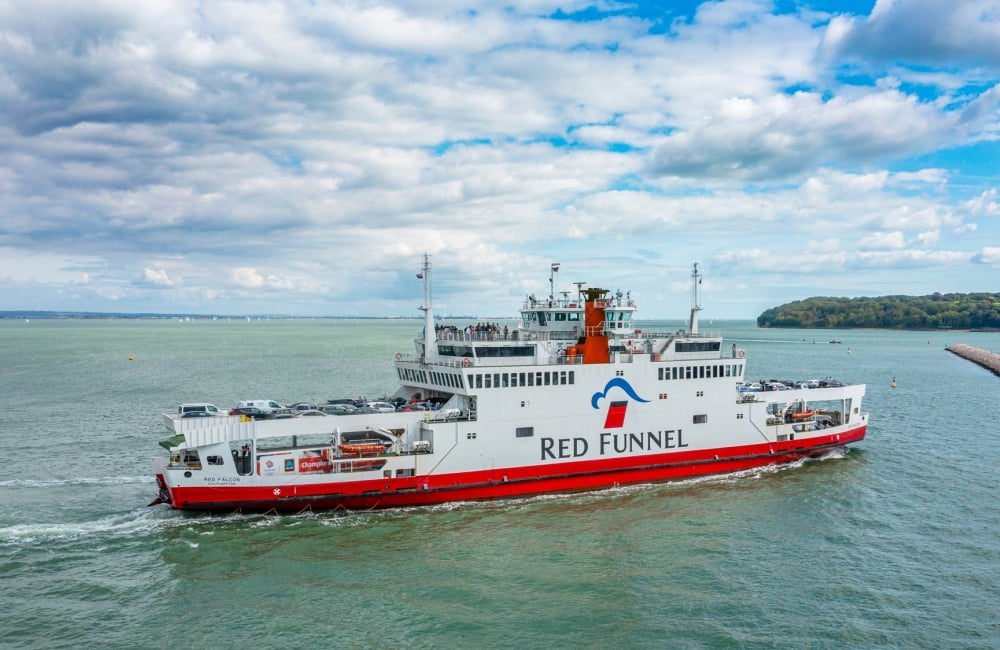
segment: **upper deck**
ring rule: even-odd
[[[397,363],[410,364],[456,366],[509,366],[604,363],[662,362],[725,358],[720,334],[697,332],[697,305],[695,299],[689,328],[668,332],[641,330],[634,319],[638,308],[630,293],[585,286],[582,282],[576,283],[576,291],[554,292],[554,278],[559,265],[553,264],[550,276],[550,295],[543,299],[529,294],[519,309],[520,321],[512,331],[507,325],[480,323],[463,326],[437,326],[430,332],[426,321],[423,336],[415,341],[416,355],[397,355]],[[696,266],[692,274],[693,287],[701,282]],[[740,353],[733,347],[729,356],[736,359]],[[424,280],[428,281],[429,267],[425,265]],[[429,300],[425,310],[430,313]]]
[[[397,354],[397,361],[408,363],[420,363],[458,367],[472,365],[483,366],[578,364],[583,363],[583,356],[569,351],[581,337],[580,332],[553,328],[547,330],[519,328],[506,335],[446,329],[440,330],[435,340],[436,354],[425,358],[419,354]],[[737,358],[743,351],[734,349],[724,352],[722,335],[715,333],[707,333],[691,336],[687,331],[660,332],[631,329],[627,332],[620,330],[601,330],[608,339],[609,363],[620,363],[683,360]],[[417,339],[418,346],[423,339]]]

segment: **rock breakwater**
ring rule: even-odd
[[[977,364],[999,376],[1000,376],[1000,354],[995,353],[977,348],[964,344],[956,344],[946,347],[946,350],[963,358]]]

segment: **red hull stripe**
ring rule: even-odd
[[[379,478],[351,482],[244,486],[173,487],[169,490],[171,506],[181,509],[227,511],[241,510],[262,511],[294,511],[337,508],[364,509],[426,505],[455,501],[496,499],[546,493],[582,491],[635,483],[655,482],[711,474],[720,474],[789,462],[819,454],[864,439],[866,426],[848,432],[809,440],[759,444],[721,449],[621,457],[492,470],[398,478]],[[548,472],[539,476],[540,468]]]

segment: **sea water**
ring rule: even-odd
[[[243,399],[310,400],[391,394],[395,388],[394,353],[411,351],[422,322],[414,320],[220,320],[0,321],[0,647],[7,648],[464,648],[687,648],[1000,647],[999,378],[943,350],[951,342],[1000,351],[996,333],[761,330],[749,322],[703,322],[702,329],[720,332],[747,352],[748,379],[835,379],[869,384],[864,407],[872,413],[867,440],[823,459],[732,475],[569,495],[386,511],[210,516],[146,506],[157,493],[149,465],[166,433],[159,415],[183,402],[208,401],[225,408]],[[643,329],[677,328],[681,323],[643,323]]]

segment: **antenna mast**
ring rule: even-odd
[[[421,358],[421,363],[426,363],[434,349],[436,337],[430,297],[430,277],[431,265],[429,259],[429,255],[425,253],[423,257],[422,271],[417,277],[423,280],[424,288],[424,305],[418,308],[425,312],[424,335],[424,343]]]
[[[549,306],[554,305],[554,274],[559,271],[560,263],[556,262],[551,263],[550,280],[550,287]]]
[[[692,305],[690,314],[689,329],[690,336],[698,336],[698,317],[697,313],[702,309],[700,305],[699,296],[699,289],[702,277],[698,270],[698,263],[694,263],[691,275],[692,286],[691,290],[692,294]]]

